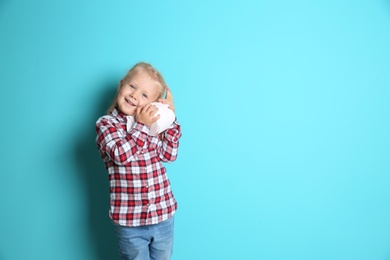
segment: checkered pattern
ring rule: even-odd
[[[155,224],[159,223],[171,217],[175,212],[177,208],[177,203],[171,190],[170,183],[165,168],[161,162],[172,162],[176,160],[181,133],[180,125],[175,122],[170,128],[166,130],[164,135],[159,137],[155,137],[148,135],[149,131],[149,127],[136,121],[128,132],[126,128],[127,119],[125,115],[115,110],[111,114],[99,118],[96,124],[96,129],[97,133],[96,142],[100,154],[105,164],[108,174],[110,190],[110,216],[113,221],[120,225],[132,227]]]

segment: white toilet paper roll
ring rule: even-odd
[[[155,115],[155,116],[160,115],[160,117],[156,122],[151,125],[149,133],[150,135],[155,136],[164,131],[171,126],[175,119],[175,115],[173,111],[167,107],[170,105],[157,102],[155,102],[151,104],[155,105],[158,109],[158,110]]]

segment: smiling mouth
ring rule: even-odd
[[[129,100],[126,100],[127,103],[132,106],[137,106]]]

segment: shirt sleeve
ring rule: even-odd
[[[182,135],[181,129],[179,124],[175,121],[170,128],[169,128],[165,131],[162,143],[162,145],[160,153],[160,159],[165,162],[172,162],[176,160],[178,153],[179,144],[179,140]]]
[[[109,117],[103,117],[97,121],[96,126],[96,130],[97,134],[96,141],[97,146],[104,160],[111,159],[116,165],[126,165],[135,160],[135,155],[136,157],[138,151],[142,149],[146,143],[149,132],[149,127],[143,124],[136,122],[133,126],[131,130],[127,132],[123,129],[118,124],[113,122]]]

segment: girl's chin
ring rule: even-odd
[[[134,116],[135,115],[135,111],[127,111],[124,113],[128,116]]]
[[[135,107],[134,109],[127,109],[129,108],[125,109],[120,109],[119,107],[119,109],[122,113],[127,115],[128,116],[134,116],[136,111]]]

